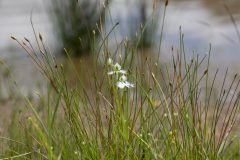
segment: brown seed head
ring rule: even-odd
[[[168,0],[165,1],[165,6],[169,5],[168,4]]]
[[[29,42],[29,40],[25,37],[24,36],[25,41]]]
[[[15,40],[17,39],[13,36],[11,36],[11,39]]]
[[[205,75],[208,73],[208,69],[207,68],[204,72],[204,76]]]
[[[39,38],[41,42],[42,40],[42,36],[39,32]]]

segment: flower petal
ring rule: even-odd
[[[135,87],[135,85],[127,81],[125,81],[125,86],[129,88],[131,88]]]
[[[123,82],[117,82],[117,87],[122,89],[127,86],[125,84],[124,82]]]
[[[116,73],[115,71],[110,71],[106,74],[111,75],[112,75]]]
[[[116,71],[120,71],[121,69],[121,67],[117,62],[114,66],[114,67]]]
[[[125,75],[122,75],[119,79],[119,81],[124,82],[128,79],[127,78]]]
[[[120,70],[117,72],[124,74],[128,73],[124,70]]]

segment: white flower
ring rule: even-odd
[[[125,81],[123,82],[119,81],[118,83],[117,81],[117,87],[122,89],[126,87],[128,88],[132,88],[135,87],[134,84],[127,82],[129,81]]]
[[[122,89],[126,87],[128,88],[132,88],[135,87],[134,84],[131,83],[127,81],[126,70],[122,70],[122,67],[117,63],[116,62],[113,66],[113,62],[111,58],[110,57],[107,61],[107,64],[112,67],[112,71],[110,71],[106,74],[111,75],[115,74],[116,75],[115,77],[116,81],[119,81],[116,83],[117,87]]]
[[[111,75],[121,73],[122,74],[126,74],[126,71],[124,70],[121,70],[117,71],[110,71],[109,70],[108,75]]]
[[[125,84],[127,88],[131,88],[135,87],[135,85],[127,81],[125,81]]]
[[[117,62],[114,66],[115,70],[119,70],[117,71],[121,70],[121,67]]]
[[[124,82],[128,79],[127,78],[125,75],[122,75],[119,79],[119,81]]]
[[[119,74],[117,73],[126,74],[126,71],[121,69],[121,66],[117,63],[113,66],[114,70],[113,71],[109,71],[108,74],[108,75]]]
[[[126,74],[126,70],[120,70],[117,72],[124,74]]]
[[[123,74],[119,79],[119,82],[117,82],[117,87],[122,89],[126,87],[129,88],[133,88],[134,86],[134,84],[131,84],[131,83],[127,81],[127,77]]]
[[[111,75],[115,73],[115,71],[110,71],[109,70],[108,75]]]
[[[117,82],[117,87],[123,89],[125,86],[125,82]]]

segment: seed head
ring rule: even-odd
[[[165,1],[165,6],[168,6],[168,0]]]
[[[11,36],[11,39],[15,40],[17,39],[13,36]]]
[[[39,38],[41,42],[42,40],[42,36],[39,32]]]
[[[30,42],[26,37],[24,37],[25,41]]]

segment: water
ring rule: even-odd
[[[217,68],[224,68],[229,67],[232,74],[240,68],[239,62],[240,52],[239,54],[240,42],[230,16],[224,7],[223,3],[216,0],[175,0],[171,0],[167,9],[164,33],[163,49],[166,59],[170,59],[172,46],[179,47],[179,26],[181,26],[185,39],[185,44],[188,55],[191,56],[193,51],[201,55],[207,54],[209,49],[209,44],[212,43],[212,64]],[[22,87],[33,87],[37,88],[34,81],[36,78],[38,81],[40,76],[31,76],[36,74],[36,71],[29,61],[24,52],[14,41],[9,38],[13,35],[19,38],[27,37],[31,40],[34,40],[34,38],[30,23],[30,14],[33,9],[33,21],[37,31],[42,33],[43,36],[52,50],[53,50],[57,42],[54,38],[55,31],[46,14],[46,4],[49,0],[0,0],[0,57],[8,62],[13,69],[19,82]],[[120,39],[127,36],[127,31],[128,25],[131,21],[127,20],[128,17],[137,17],[138,13],[136,9],[136,4],[134,0],[129,1],[121,0],[113,0],[111,8],[111,12],[114,23],[115,22],[119,21],[120,23],[118,30]],[[240,15],[239,17],[240,1],[228,1],[228,5],[238,26],[239,25]],[[160,30],[155,34],[159,36]]]
[[[189,50],[194,50],[200,53],[206,53],[210,42],[212,45],[212,55],[217,63],[223,64],[223,62],[228,65],[231,63],[238,63],[238,59],[236,57],[240,56],[238,52],[240,42],[237,35],[233,25],[230,19],[230,15],[226,11],[223,5],[215,0],[215,3],[207,3],[207,1],[193,1],[191,2],[187,1],[182,3],[177,3],[170,5],[167,12],[168,12],[166,19],[166,37],[170,45],[171,43],[176,44],[176,36],[179,32],[177,26],[182,26],[185,35],[185,39],[186,45]],[[235,12],[234,16],[237,21],[239,14]],[[239,7],[239,2],[235,1],[235,5]]]
[[[166,22],[164,32],[165,47],[169,49],[169,46],[178,44],[179,26],[182,26],[185,37],[186,45],[189,50],[194,50],[198,52],[205,52],[208,48],[210,42],[213,47],[213,52],[218,52],[218,58],[222,60],[237,61],[236,57],[238,54],[238,44],[240,43],[229,15],[221,2],[214,0],[210,1],[204,0],[184,0],[180,1],[174,0],[176,1],[170,1],[167,11],[166,18]],[[46,6],[47,0],[24,0],[20,1],[16,0],[0,0],[0,24],[1,28],[0,33],[1,34],[0,41],[1,57],[9,57],[13,56],[6,53],[8,49],[19,48],[10,38],[11,34],[17,37],[31,37],[28,39],[34,39],[30,23],[30,14],[33,9],[33,17],[34,25],[38,31],[42,33],[45,38],[48,42],[48,44],[53,46],[54,42],[54,35],[55,33],[47,16],[46,11]],[[137,13],[135,0],[131,0],[127,2],[124,0],[114,0],[111,7],[112,17],[115,21],[121,21],[118,29],[122,36],[126,35],[127,22],[129,23],[128,17],[137,17],[138,11]],[[238,9],[240,8],[240,2],[236,1],[229,1],[228,5],[235,19],[239,19]]]
[[[231,19],[230,15],[225,8],[224,3],[217,0],[180,0],[173,0],[169,2],[166,14],[166,18],[164,32],[164,38],[163,49],[165,54],[167,55],[166,58],[172,58],[168,54],[172,46],[179,47],[179,27],[181,26],[184,37],[186,49],[189,56],[190,57],[193,51],[198,54],[203,55],[208,54],[210,43],[212,46],[212,51],[211,53],[213,58],[212,60],[214,65],[218,67],[231,67],[237,70],[238,62],[240,55],[239,51],[240,47],[240,41],[235,28]],[[134,17],[137,17],[138,13],[136,9],[136,5],[133,0],[128,3],[118,0],[115,5],[113,3],[111,12],[113,12],[112,16],[115,22],[119,21],[120,23],[118,32],[121,37],[128,36],[126,31],[129,27],[129,23],[135,23]],[[226,5],[227,5],[237,25],[239,26],[240,14],[240,1],[227,1]],[[160,28],[156,34],[158,37],[160,34]],[[151,6],[149,4],[149,9]]]

